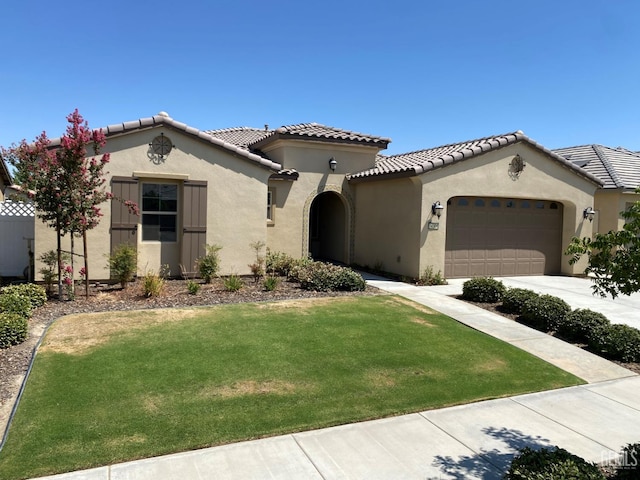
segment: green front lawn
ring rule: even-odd
[[[393,296],[377,296],[218,306],[213,308],[79,315],[63,318],[54,325],[40,350],[0,460],[0,479],[20,478],[62,472],[266,436],[311,429],[492,398],[584,383],[580,379],[509,345],[460,324],[447,317]]]

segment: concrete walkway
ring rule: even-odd
[[[611,462],[625,444],[640,441],[640,377],[625,369],[504,318],[449,297],[462,283],[439,287],[417,287],[370,276],[368,281],[373,285],[429,306],[477,329],[525,349],[587,380],[587,385],[500,399],[365,422],[141,460],[46,478],[63,480],[186,479],[500,479],[516,451],[525,446],[560,446],[592,462]],[[640,313],[636,305],[628,305],[625,311],[632,318]]]

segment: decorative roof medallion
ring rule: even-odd
[[[513,158],[509,165],[509,175],[513,181],[517,180],[524,169],[526,164],[522,158],[518,153]]]
[[[159,134],[161,135],[155,137],[149,145],[150,149],[148,156],[155,164],[159,164],[164,162],[165,157],[169,154],[174,146],[169,138],[164,135],[164,133]]]

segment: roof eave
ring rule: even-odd
[[[386,149],[391,140],[385,139],[380,139],[373,141],[334,138],[318,136],[302,135],[294,133],[273,131],[273,133],[247,146],[253,150],[259,150],[272,143],[278,140],[288,140],[311,141],[326,143],[336,143],[343,144],[358,145],[377,148],[379,150]]]

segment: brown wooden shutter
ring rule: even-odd
[[[183,188],[183,207],[182,211],[183,231],[181,255],[181,263],[187,273],[193,275],[197,271],[196,262],[199,257],[203,256],[205,252],[206,236],[207,214],[207,181],[185,181]]]
[[[112,187],[112,192],[115,198],[112,200],[111,223],[111,252],[113,253],[116,247],[122,244],[127,243],[137,247],[137,230],[139,219],[137,215],[132,214],[124,203],[128,200],[139,203],[139,186],[137,178],[127,177],[112,177],[111,183]]]

